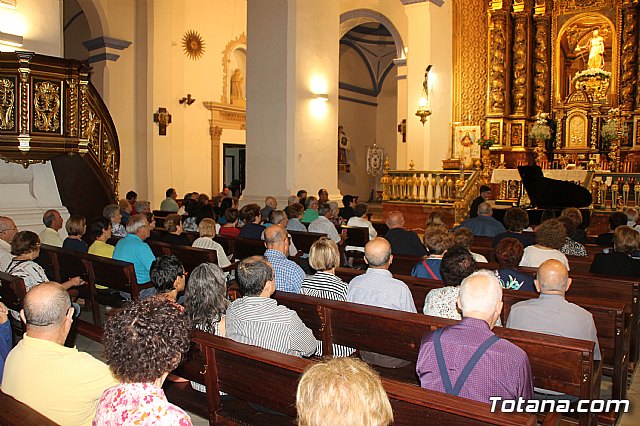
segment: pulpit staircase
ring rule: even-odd
[[[17,163],[26,168],[31,164],[51,161],[61,200],[71,214],[79,214],[89,218],[101,214],[102,207],[117,200],[117,193],[120,155],[117,133],[108,109],[89,79],[90,67],[85,63],[75,60],[39,55],[29,52],[0,53],[0,158],[6,162]]]

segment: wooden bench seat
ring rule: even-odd
[[[196,391],[186,382],[180,383],[165,381],[163,388],[169,400],[182,408],[209,419],[210,424],[234,422],[256,425],[296,425],[295,396],[298,382],[304,370],[315,362],[236,342],[196,330],[192,338],[192,347],[203,353],[204,357],[193,361],[189,372],[184,365],[177,371],[183,377],[206,383],[207,394]],[[417,386],[382,378],[383,386],[390,400],[394,413],[394,425],[414,425],[420,423],[451,425],[536,425],[536,416],[529,414],[490,412],[490,405],[423,389]],[[102,342],[102,329],[80,320],[73,324],[78,333],[97,341]],[[280,416],[257,411],[247,403],[252,402],[284,414]],[[543,425],[558,425],[559,415],[548,415]],[[219,391],[224,391],[234,398],[220,399]]]
[[[320,336],[327,355],[331,354],[332,343],[391,356],[415,363],[423,335],[430,330],[454,324],[458,321],[344,302],[321,299],[309,296],[280,292],[276,292],[275,298],[282,304],[296,311],[305,324]],[[600,392],[601,364],[593,361],[594,342],[497,327],[493,329],[497,335],[508,340],[522,348],[528,355],[532,370],[534,384],[538,387],[578,396],[582,399],[598,399]],[[579,419],[579,424],[590,424],[594,417],[589,413],[581,413]],[[313,328],[318,322],[322,325],[320,329]],[[306,309],[299,308],[306,304]],[[418,380],[414,376],[414,384]]]
[[[242,400],[255,403],[284,414],[276,424],[296,424],[295,396],[298,382],[303,372],[313,361],[287,355],[252,346],[246,345],[198,331],[194,331],[193,341],[201,345],[206,354],[207,372],[207,398],[210,409],[210,424],[242,420],[237,417],[240,413],[229,410],[229,402],[220,400],[219,391],[223,391]],[[414,425],[420,423],[451,425],[469,424],[532,425],[536,423],[535,416],[523,414],[490,413],[488,404],[481,403],[422,389],[418,387],[383,378],[382,382],[391,402],[394,413],[394,425]]]
[[[630,292],[622,292],[619,298],[606,299],[613,294],[610,290],[600,298],[599,284],[593,284],[594,289],[589,297],[584,294],[576,295],[574,284],[567,295],[567,300],[588,310],[593,316],[597,331],[604,364],[603,371],[613,378],[613,398],[623,399],[626,394],[627,382],[627,370],[630,354],[630,344],[631,332],[629,311]],[[393,276],[406,283],[411,292],[418,311],[421,313],[425,298],[429,291],[445,286],[442,282],[437,280],[398,275]],[[507,321],[511,306],[519,301],[538,297],[537,293],[512,290],[503,290],[503,297],[504,307],[501,319],[504,325]],[[363,271],[338,268],[335,273],[348,283],[354,276],[361,275]]]
[[[23,426],[27,425],[50,426],[55,426],[59,424],[57,423],[25,404],[6,394],[0,390],[0,425],[5,426]]]

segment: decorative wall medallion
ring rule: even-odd
[[[55,132],[59,130],[60,126],[60,109],[61,105],[60,90],[60,85],[50,81],[41,81],[34,84],[34,93],[33,97],[35,117],[34,118],[34,127],[38,130],[46,132]]]
[[[204,47],[205,44],[202,38],[198,32],[191,30],[186,32],[182,38],[182,43],[183,49],[185,53],[190,59],[194,60],[198,60],[204,53],[205,48]]]
[[[11,130],[15,128],[14,124],[15,124],[14,118],[15,84],[10,78],[0,78],[0,130]]]

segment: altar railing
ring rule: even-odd
[[[588,188],[592,193],[594,210],[619,210],[629,207],[640,208],[640,173],[617,173],[602,171],[597,171],[590,175],[584,186]]]
[[[435,207],[449,207],[454,209],[456,223],[460,223],[468,214],[468,209],[472,200],[477,194],[477,188],[480,184],[479,171],[467,171],[459,172],[455,171],[429,170],[420,171],[416,170],[386,170],[380,181],[383,187],[383,201],[390,203],[416,203],[428,205]]]

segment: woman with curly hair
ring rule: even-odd
[[[536,244],[525,248],[523,256],[519,266],[537,268],[545,261],[549,259],[555,259],[563,263],[569,271],[569,263],[565,255],[559,251],[564,245],[566,241],[566,231],[564,225],[556,219],[549,219],[538,226],[535,231]]]
[[[454,242],[453,234],[443,225],[433,225],[426,228],[423,239],[424,244],[429,253],[429,255],[414,267],[411,273],[412,276],[423,278],[429,278],[441,281],[440,266],[443,255],[447,250],[453,246]]]
[[[112,311],[106,321],[103,341],[106,360],[114,376],[120,380],[121,384],[105,390],[98,404],[93,425],[146,425],[167,424],[183,426],[192,425],[190,417],[181,409],[168,402],[161,386],[169,373],[177,367],[190,346],[188,319],[179,305],[172,303],[161,297],[155,296],[131,303],[123,308]]]

